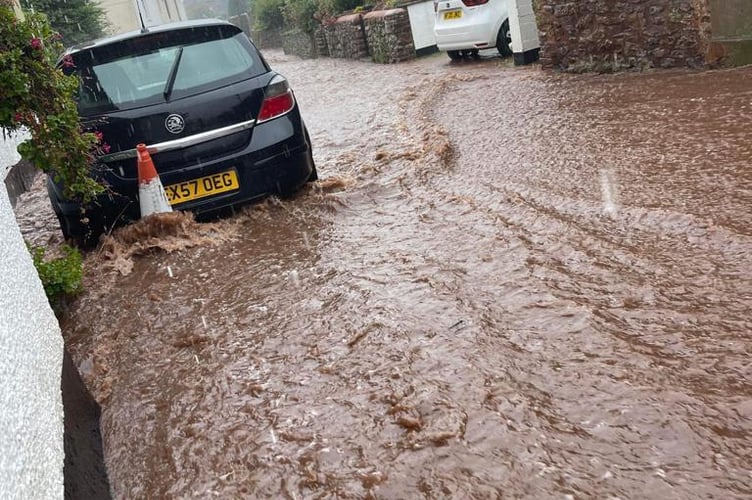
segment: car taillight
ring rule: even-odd
[[[257,118],[257,123],[267,121],[285,114],[294,108],[295,101],[293,93],[286,79],[279,74],[273,78],[264,91],[265,97]]]
[[[481,5],[488,3],[489,0],[462,0],[463,4],[468,7],[476,6]]]

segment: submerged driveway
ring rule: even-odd
[[[680,71],[604,76],[553,75],[494,58],[452,65],[441,55],[390,67],[339,60],[299,61],[271,51],[270,63],[290,79],[311,133],[321,181],[292,200],[267,202],[200,231],[196,247],[138,257],[125,277],[104,271],[96,253],[88,259],[89,291],[72,305],[62,325],[70,351],[103,409],[103,437],[113,492],[117,498],[367,497],[386,498],[740,498],[752,495],[752,319],[752,108],[751,69],[698,73]]]

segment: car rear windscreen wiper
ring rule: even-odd
[[[183,46],[179,47],[179,48],[171,67],[163,93],[165,99],[168,99],[172,91],[177,74],[178,69],[182,55],[183,51]]]

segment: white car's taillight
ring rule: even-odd
[[[264,91],[265,97],[257,118],[257,123],[261,123],[278,117],[287,113],[293,109],[295,102],[294,95],[286,79],[280,75],[276,75],[270,82]]]

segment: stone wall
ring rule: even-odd
[[[329,54],[332,57],[336,58],[359,59],[367,57],[369,53],[364,29],[363,16],[359,13],[338,17],[334,23],[325,26],[324,32]]]
[[[315,58],[318,56],[318,52],[314,36],[301,30],[291,30],[283,34],[283,47],[284,53],[294,55],[306,59]]]
[[[319,28],[315,31],[314,36],[314,40],[318,57],[327,57],[330,55],[327,43],[326,30],[324,26],[319,26]]]
[[[573,71],[616,71],[629,68],[667,67],[698,67],[705,64],[710,30],[710,18],[707,0],[535,0],[534,4],[540,33],[542,51],[541,60],[544,66]]]
[[[388,10],[370,12],[364,16],[364,21],[368,47],[373,61],[379,63],[394,63],[415,58],[415,49],[407,10],[399,8]]]
[[[252,30],[250,37],[258,49],[279,48],[283,47],[283,35],[281,30],[277,29],[273,29],[269,30]]]

